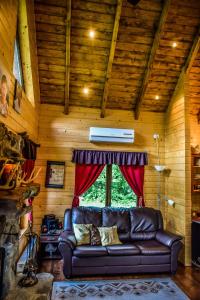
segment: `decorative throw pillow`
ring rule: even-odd
[[[90,230],[92,226],[92,224],[73,224],[73,227],[75,236],[77,243],[78,247],[80,245],[86,245],[90,244]]]
[[[101,238],[100,233],[98,229],[95,225],[92,225],[90,231],[91,229],[90,235],[91,233],[91,245],[93,246],[97,246],[101,245]]]
[[[117,226],[112,226],[114,227],[98,227],[98,229],[100,233],[101,240],[102,246],[112,245],[121,244],[122,244],[120,240],[119,239],[117,230]]]

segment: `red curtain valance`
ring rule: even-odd
[[[130,166],[132,165],[143,166],[148,164],[148,160],[147,153],[145,152],[127,152],[107,151],[85,150],[74,150],[73,153],[72,162],[79,164],[85,164],[89,165],[91,164],[100,165],[113,164]]]

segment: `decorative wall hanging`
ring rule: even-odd
[[[0,58],[0,114],[5,117],[9,116],[8,115],[9,99],[9,93],[11,85],[11,80],[10,75],[5,66],[4,65],[3,61]]]
[[[45,186],[45,187],[54,188],[63,188],[64,186],[65,165],[65,162],[57,161],[47,161],[46,177]]]
[[[23,94],[22,88],[17,80],[15,80],[15,89],[14,96],[13,107],[16,112],[20,114],[21,112],[21,108],[22,96],[22,92]]]

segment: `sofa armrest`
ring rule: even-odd
[[[167,231],[165,231],[161,230],[156,233],[156,240],[165,245],[166,246],[171,247],[173,243],[181,240],[183,238],[180,236]]]
[[[67,230],[63,231],[60,235],[58,241],[59,239],[59,243],[60,242],[66,243],[72,250],[76,247],[77,244],[75,236],[73,232],[72,231],[68,231]]]

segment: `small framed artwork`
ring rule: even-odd
[[[45,183],[45,187],[54,188],[63,188],[64,186],[65,168],[65,162],[59,161],[47,161],[46,178]]]
[[[0,114],[4,116],[5,117],[9,116],[8,115],[9,97],[9,85],[8,80],[6,75],[2,73],[1,69],[0,71]]]
[[[15,82],[15,89],[14,98],[13,107],[16,112],[20,114],[21,113],[21,109],[22,95],[22,88],[17,80]]]

